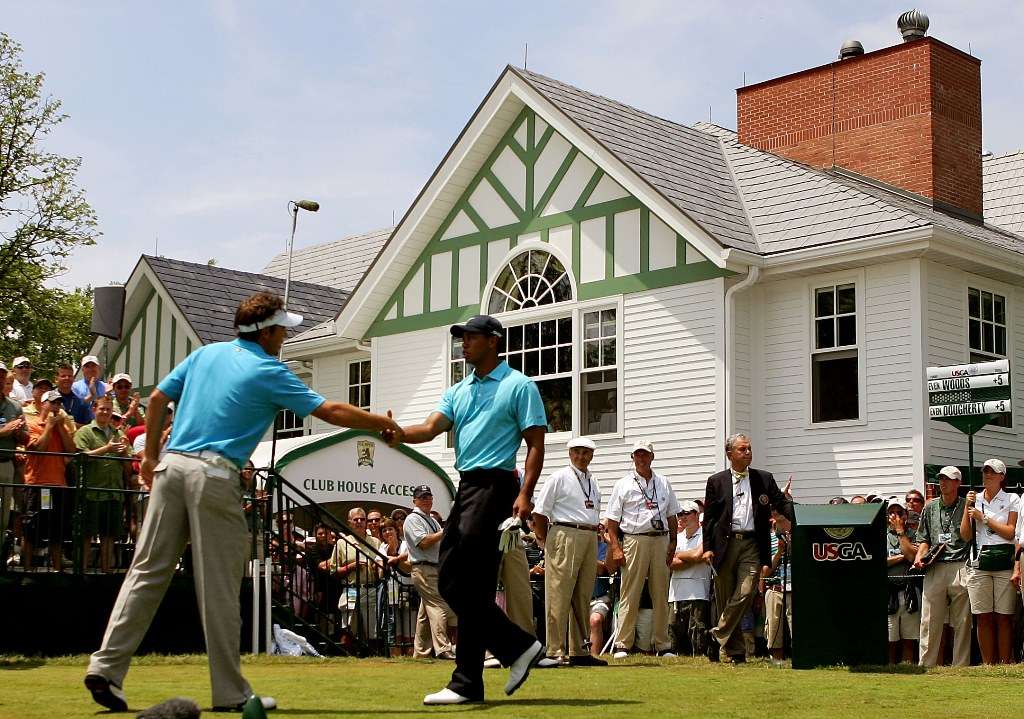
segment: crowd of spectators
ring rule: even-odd
[[[81,536],[84,545],[82,571],[108,573],[126,568],[131,559],[127,550],[137,533],[145,508],[145,487],[140,478],[138,461],[145,443],[145,410],[128,374],[116,374],[109,383],[102,379],[102,368],[96,356],[86,355],[80,363],[81,379],[75,380],[76,369],[66,363],[58,366],[53,377],[34,377],[30,357],[15,357],[10,368],[0,361],[0,380],[4,384],[0,405],[0,511],[0,558],[9,568],[20,567],[26,571],[41,569],[62,572],[69,569],[73,513],[80,502],[82,511]],[[169,422],[161,441],[165,442],[170,430]]]

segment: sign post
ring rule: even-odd
[[[968,435],[969,473],[969,486],[974,488],[974,435],[997,416],[1011,411],[1011,389],[1009,361],[1004,359],[990,362],[927,368],[927,387],[929,403],[929,417],[934,420],[944,421]]]

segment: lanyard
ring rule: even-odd
[[[573,465],[569,465],[575,475],[581,490],[585,497],[585,502],[591,502],[591,495],[593,491],[593,485],[591,476],[589,472],[582,472]],[[586,476],[587,482],[587,487],[585,490],[582,477]]]
[[[433,534],[440,530],[440,526],[436,526],[436,521],[430,516],[422,512],[417,509],[415,514],[418,514],[426,520],[430,529]]]
[[[634,470],[634,479],[644,498],[647,503],[653,503],[658,506],[657,489],[653,474],[649,481],[652,491],[652,493],[649,497],[644,487],[638,474]]]
[[[940,528],[942,533],[949,534],[951,531],[954,516],[959,505],[960,500],[959,497],[952,507],[948,515],[948,518],[943,526],[942,516],[944,507],[942,504],[940,498],[939,514]]]

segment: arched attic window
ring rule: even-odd
[[[529,249],[513,257],[498,275],[490,296],[488,306],[488,314],[497,314],[573,300],[572,284],[561,261],[549,252],[538,249]]]

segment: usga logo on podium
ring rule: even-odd
[[[812,556],[815,561],[851,561],[870,560],[872,557],[862,542],[841,542],[853,535],[853,527],[825,527],[824,532],[837,542],[818,542],[812,543]]]

